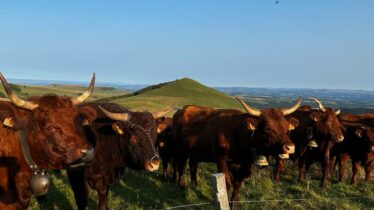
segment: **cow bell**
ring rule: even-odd
[[[308,140],[307,146],[313,148],[317,148],[318,146],[317,142],[314,140],[310,140],[309,142]]]
[[[257,155],[259,156],[256,156],[254,163],[256,166],[262,166],[260,167],[264,166],[268,166],[269,164],[265,156],[261,155]]]
[[[45,194],[49,191],[48,190],[50,183],[50,179],[43,173],[35,173],[31,178],[29,183],[32,194],[36,196],[40,196]]]

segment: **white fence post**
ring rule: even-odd
[[[214,195],[213,195],[216,199],[217,203],[216,204],[216,208],[214,209],[223,210],[230,210],[227,193],[226,186],[225,177],[223,173],[212,174],[212,179],[213,191]]]

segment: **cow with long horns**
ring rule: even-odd
[[[157,132],[155,118],[160,118],[175,107],[164,111],[151,113],[149,112],[132,112],[116,104],[108,103],[86,103],[81,106],[93,109],[97,112],[97,119],[86,129],[89,141],[95,147],[95,159],[82,168],[73,169],[68,171],[69,180],[70,180],[78,208],[82,210],[86,208],[88,196],[88,185],[93,189],[97,191],[99,200],[99,210],[107,209],[107,198],[110,186],[123,171],[126,166],[136,170],[144,170],[150,172],[158,170],[160,162],[158,152],[155,147]]]
[[[96,111],[88,107],[82,108],[76,107],[89,97],[94,89],[95,75],[93,75],[90,85],[87,91],[75,98],[53,95],[35,96],[25,100],[18,98],[12,91],[3,75],[0,72],[0,79],[7,95],[10,101],[4,100],[0,101],[0,118],[4,126],[0,126],[0,209],[26,209],[29,205],[31,198],[33,194],[38,195],[46,192],[46,189],[41,189],[34,180],[43,177],[44,170],[55,169],[61,169],[76,163],[90,161],[93,157],[93,149],[87,142],[82,125],[84,122],[88,123],[93,122],[96,117]]]
[[[188,105],[184,107],[181,111],[176,113],[173,118],[173,135],[174,157],[177,164],[179,186],[184,188],[185,184],[183,177],[184,170],[188,157],[190,166],[192,183],[197,183],[196,174],[197,166],[199,162],[217,162],[218,171],[225,173],[227,190],[230,190],[231,184],[231,178],[228,171],[232,172],[234,184],[234,189],[231,199],[236,202],[239,198],[238,193],[243,180],[250,175],[251,168],[256,154],[273,155],[285,158],[294,152],[294,146],[288,136],[289,131],[297,127],[297,120],[286,116],[293,112],[300,106],[301,97],[293,107],[281,109],[268,109],[260,110],[250,107],[241,98],[236,98],[243,106],[247,113],[236,110],[228,109],[216,109],[205,107]]]
[[[326,185],[329,172],[330,157],[331,149],[335,144],[343,141],[344,137],[340,127],[339,121],[337,117],[341,112],[338,110],[334,110],[328,107],[324,107],[318,99],[312,98],[309,99],[318,104],[317,110],[307,106],[300,107],[299,109],[290,115],[298,120],[300,124],[290,135],[292,140],[296,146],[296,152],[294,156],[295,159],[299,159],[298,166],[299,164],[299,180],[305,180],[305,173],[309,168],[313,161],[317,161],[321,163],[322,174],[321,185],[322,187]],[[284,161],[278,159],[276,171],[273,178],[277,181],[279,180],[279,175],[284,167]]]

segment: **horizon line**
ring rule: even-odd
[[[110,84],[119,85],[140,86],[149,86],[156,85],[161,83],[170,82],[177,80],[186,79],[190,79],[198,82],[206,86],[214,88],[256,88],[261,89],[259,88],[266,89],[297,89],[318,90],[340,90],[359,91],[374,92],[374,90],[364,89],[360,89],[338,88],[321,88],[299,87],[275,87],[267,86],[269,87],[263,86],[220,86],[212,85],[214,86],[207,85],[203,83],[198,80],[193,79],[189,77],[182,77],[184,78],[180,78],[168,81],[150,84],[132,83],[121,82],[115,81],[117,82],[111,81],[113,82],[105,81],[97,81],[94,83],[99,84]],[[11,81],[19,80],[22,81],[31,81],[52,82],[61,82],[67,84],[65,83],[72,82],[71,86],[75,83],[82,84],[89,84],[89,81],[71,80],[65,80],[43,79],[35,79],[13,78],[9,78],[6,80]],[[31,83],[27,83],[24,85],[32,85]]]

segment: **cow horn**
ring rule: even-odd
[[[0,102],[11,102],[11,100],[6,98],[0,98]]]
[[[318,99],[314,98],[309,98],[309,99],[314,101],[318,104],[319,108],[322,112],[325,112],[325,109],[322,104]]]
[[[152,112],[153,117],[156,119],[164,116],[171,111],[176,107],[176,104],[174,104],[174,105],[167,109],[167,110],[155,112]]]
[[[77,105],[83,102],[87,99],[89,98],[92,93],[94,89],[95,83],[95,73],[94,73],[89,86],[88,90],[87,90],[84,92],[79,96],[71,99],[71,100],[73,104],[73,105]]]
[[[1,72],[0,74],[0,79],[3,85],[4,89],[10,100],[15,106],[26,109],[31,110],[33,110],[38,107],[38,104],[18,98],[13,92],[9,86],[8,82],[6,80],[2,74]]]
[[[283,113],[284,116],[288,115],[292,113],[298,109],[300,107],[302,99],[303,98],[299,97],[297,102],[296,103],[296,104],[289,108],[285,108],[281,109]]]
[[[260,110],[253,108],[249,107],[241,98],[237,97],[234,98],[236,99],[240,102],[243,107],[250,115],[259,117],[260,115],[261,117],[261,110]]]
[[[340,108],[339,110],[338,108],[335,112],[336,115],[339,115],[341,112]]]
[[[120,121],[127,121],[129,118],[129,114],[127,113],[113,113],[108,111],[100,106],[98,106],[103,112],[106,116],[113,120]]]

